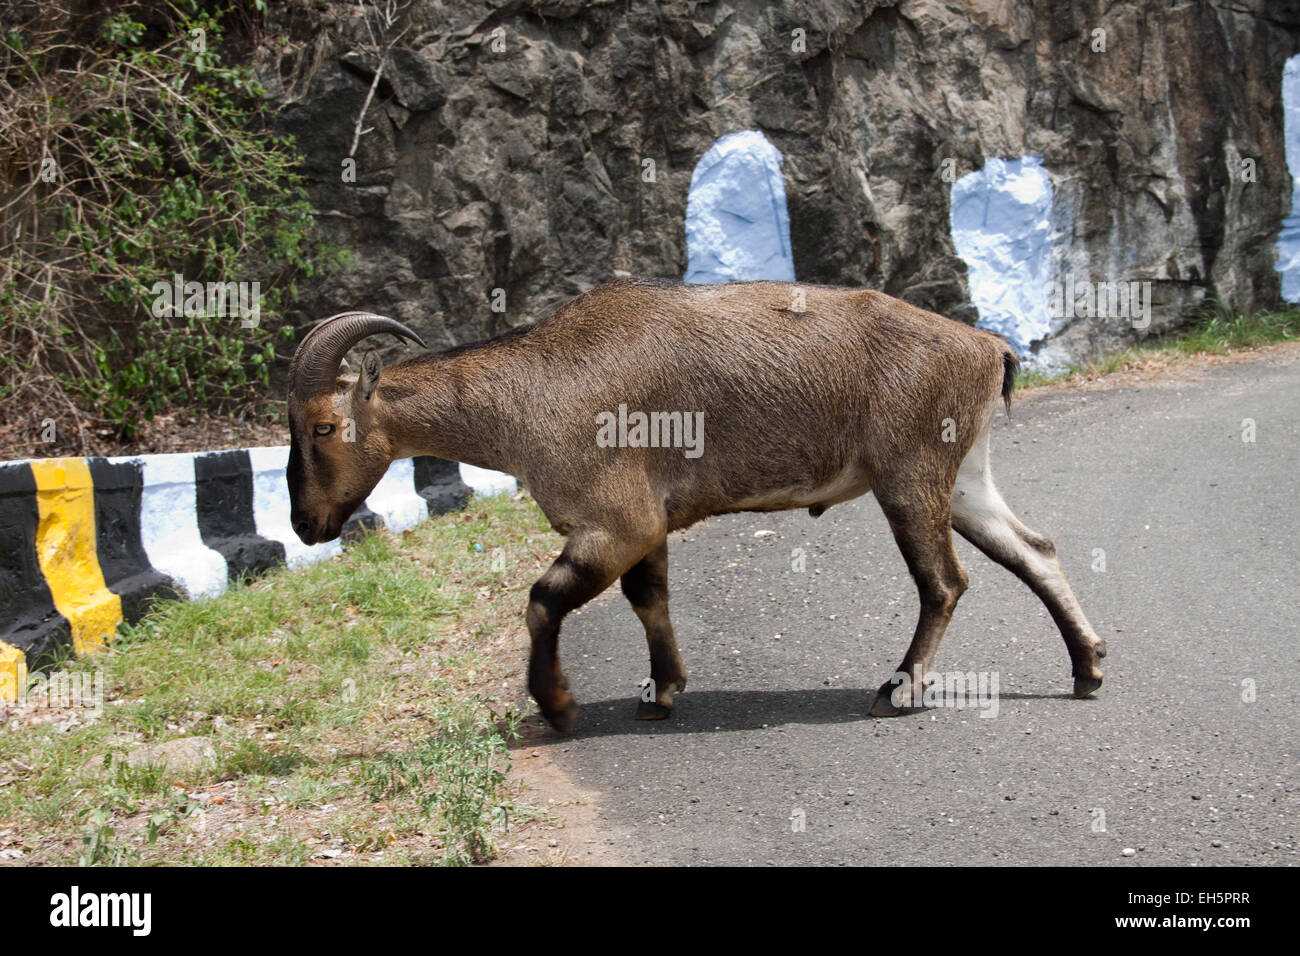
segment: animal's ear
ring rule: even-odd
[[[357,396],[364,402],[369,402],[379,381],[382,365],[378,350],[371,348],[366,351],[362,363],[362,368],[355,387]]]

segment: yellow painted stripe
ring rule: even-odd
[[[107,588],[97,556],[92,477],[84,459],[63,458],[34,461],[30,465],[36,483],[39,520],[36,538],[37,555],[56,607],[71,625],[74,650],[79,656],[111,643],[122,614],[121,599]]]
[[[16,702],[27,681],[27,668],[24,652],[0,640],[0,701]]]

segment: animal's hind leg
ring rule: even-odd
[[[558,640],[561,621],[566,614],[600,594],[643,555],[649,539],[587,531],[571,535],[560,556],[532,587],[526,617],[531,640],[528,686],[545,719],[558,731],[568,734],[576,722],[578,709],[559,663]]]
[[[636,718],[644,720],[662,719],[670,716],[676,694],[686,688],[686,674],[676,645],[668,607],[667,544],[665,539],[621,577],[622,589],[645,629],[651,663],[649,694],[643,694],[636,711]]]
[[[967,587],[968,579],[953,548],[947,502],[941,499],[929,501],[915,490],[918,484],[896,495],[878,485],[876,493],[919,591],[921,608],[913,639],[894,676],[879,689],[868,711],[875,717],[897,716],[904,707],[920,704],[925,674],[929,671],[939,644],[960,596]]]
[[[1019,577],[1045,604],[1064,639],[1072,662],[1075,697],[1086,697],[1101,686],[1103,677],[1098,661],[1106,655],[1106,642],[1096,635],[1073,594],[1051,541],[1023,525],[1010,510],[993,484],[988,461],[988,434],[985,430],[962,463],[952,495],[952,527],[990,557]]]

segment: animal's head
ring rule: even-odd
[[[395,320],[367,312],[350,312],[333,316],[316,325],[299,344],[291,361],[288,409],[291,441],[287,472],[293,530],[306,545],[336,539],[349,516],[358,508],[385,473],[391,461],[392,446],[376,416],[376,393],[382,366],[377,350],[367,350],[359,374],[349,374],[343,357],[362,339],[377,333],[390,333],[424,346],[416,334]]]

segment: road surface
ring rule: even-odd
[[[561,657],[582,710],[574,736],[532,739],[597,801],[614,857],[633,864],[1050,864],[1129,865],[1299,864],[1300,645],[1295,617],[1300,582],[1300,349],[1158,381],[1103,390],[1037,391],[1017,400],[1010,420],[1000,415],[993,434],[993,471],[1003,495],[1025,523],[1053,539],[1084,610],[1109,646],[1105,684],[1093,700],[1072,700],[1066,650],[1045,609],[1022,584],[958,537],[957,550],[972,579],[936,658],[936,670],[997,676],[996,717],[991,696],[879,720],[866,715],[871,696],[901,658],[916,620],[916,593],[875,500],[869,495],[813,519],[803,512],[715,517],[670,541],[671,610],[690,685],[669,722],[631,720],[648,661],[640,625],[616,587],[565,621]]]

